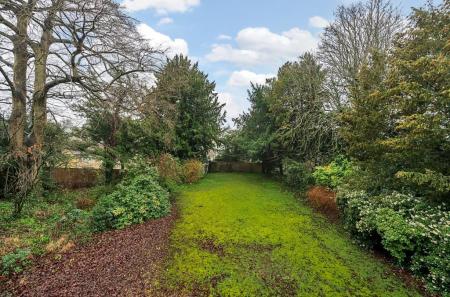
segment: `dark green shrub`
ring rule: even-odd
[[[26,266],[30,264],[31,262],[30,258],[31,254],[30,250],[24,249],[17,249],[15,252],[7,254],[2,257],[2,261],[1,274],[5,276],[22,272]]]
[[[131,225],[145,222],[146,220],[159,218],[168,214],[170,210],[169,194],[158,182],[158,175],[155,168],[145,170],[146,174],[138,175],[134,175],[130,178],[126,178],[118,185],[116,190],[110,194],[102,197],[93,209],[92,227],[96,231],[102,231],[112,229],[120,229]]]
[[[436,292],[440,292],[444,296],[450,296],[450,252],[450,245],[447,235],[447,240],[434,241],[426,243],[422,249],[413,255],[412,259],[411,270],[417,275],[422,275],[427,281],[428,288]]]
[[[310,169],[306,165],[306,164],[289,159],[283,160],[284,177],[284,181],[288,186],[298,190],[305,191],[312,182],[312,177]]]
[[[329,164],[324,166],[320,166],[316,167],[313,173],[315,184],[333,189],[335,189],[342,184],[349,175],[352,174],[354,167],[349,160],[342,156],[339,156]]]
[[[184,162],[183,167],[183,176],[184,182],[189,183],[194,183],[198,181],[203,177],[204,173],[204,166],[202,162],[198,160],[192,159]]]

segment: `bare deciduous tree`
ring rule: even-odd
[[[137,33],[134,20],[122,12],[118,4],[111,0],[0,0],[0,78],[0,96],[5,104],[10,105],[9,127],[10,157],[21,173],[16,175],[15,188],[18,197],[25,197],[32,187],[41,163],[45,127],[47,122],[48,100],[62,100],[75,97],[87,92],[93,95],[104,93],[123,77],[133,73],[153,71],[160,62],[161,51],[153,49]],[[20,212],[22,205],[17,205],[16,212]]]
[[[391,46],[394,35],[402,30],[402,19],[397,8],[395,8],[389,0],[367,0],[369,1],[355,3],[348,6],[339,6],[335,13],[335,20],[325,29],[319,47],[319,56],[321,61],[326,67],[328,74],[328,86],[332,99],[331,103],[333,108],[339,109],[345,104],[348,94],[348,90],[355,82],[359,70],[361,66],[367,59],[372,50],[385,53]]]

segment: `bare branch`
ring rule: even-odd
[[[3,68],[3,67],[0,66],[0,73],[2,74],[6,81],[12,92],[16,92],[15,91],[14,83],[11,80],[6,72]]]
[[[17,27],[12,23],[6,19],[0,14],[0,24],[3,24],[11,30],[15,32],[13,33],[19,34],[19,31]]]

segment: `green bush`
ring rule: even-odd
[[[346,177],[347,177],[352,173],[353,167],[349,160],[341,156],[339,156],[333,161],[329,164],[325,166],[320,166],[316,167],[312,175],[313,175],[316,184],[327,187],[331,189],[335,189],[342,184]]]
[[[365,191],[355,192],[343,191],[338,194],[337,202],[341,212],[344,225],[362,244],[375,244],[374,240],[378,239],[382,245],[398,263],[409,268],[417,275],[423,277],[426,281],[430,290],[450,295],[450,260],[448,256],[450,249],[450,212],[446,204],[438,204],[432,205],[427,199],[397,192],[375,196],[368,195]]]
[[[2,257],[2,261],[1,274],[6,276],[19,273],[23,271],[25,267],[31,263],[30,257],[31,255],[31,251],[26,249],[17,249],[15,252],[7,254]]]
[[[95,231],[100,231],[124,228],[133,224],[138,224],[150,219],[154,219],[162,217],[166,215],[170,212],[170,204],[168,191],[161,187],[158,182],[158,175],[155,168],[145,168],[144,173],[139,175],[134,167],[131,171],[130,177],[126,177],[117,187],[115,191],[108,195],[102,197],[93,210],[92,226]]]
[[[157,169],[153,166],[151,161],[141,156],[137,155],[128,162],[126,169],[125,176],[124,175],[123,181],[129,181],[133,179],[133,178],[141,175],[145,175],[150,176],[156,180],[160,179],[158,173]]]
[[[312,177],[311,172],[307,166],[303,163],[298,162],[290,159],[283,160],[284,177],[284,181],[288,186],[298,190],[305,190],[312,182]]]
[[[204,166],[202,162],[198,160],[192,159],[184,162],[183,167],[183,176],[184,182],[189,183],[194,183],[200,180],[204,175]]]
[[[160,184],[164,187],[171,192],[173,192],[176,186],[181,183],[183,178],[182,173],[183,168],[179,161],[170,154],[163,154],[155,160],[155,165],[157,169],[160,179]]]

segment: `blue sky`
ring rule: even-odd
[[[322,28],[333,19],[333,12],[338,5],[349,3],[353,0],[316,0],[312,1],[300,0],[124,0],[122,3],[131,15],[139,21],[138,30],[155,46],[160,46],[169,49],[169,55],[180,53],[188,54],[192,59],[198,61],[201,69],[209,75],[210,79],[216,81],[220,100],[225,103],[229,120],[248,108],[246,97],[246,91],[252,81],[260,83],[277,72],[278,67],[288,60],[293,60],[305,51],[312,51],[316,48]],[[395,0],[392,2],[399,6],[405,15],[409,13],[411,7],[422,6],[426,0]]]

